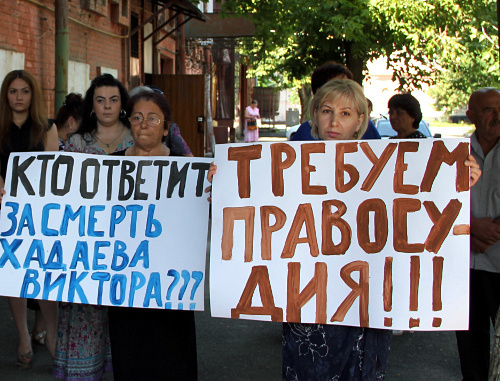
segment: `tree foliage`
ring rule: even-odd
[[[251,17],[256,29],[254,39],[241,41],[242,50],[247,54],[259,75],[267,75],[280,85],[289,87],[307,83],[312,70],[326,61],[333,60],[345,64],[350,68],[358,82],[362,81],[368,60],[383,56],[387,58],[387,66],[394,70],[394,80],[399,83],[400,90],[419,88],[425,83],[434,85],[434,95],[439,107],[450,110],[463,104],[474,89],[486,86],[498,86],[498,44],[495,0],[321,0],[231,0],[224,3],[225,12]]]
[[[253,62],[257,63],[268,72],[280,73],[279,79],[283,84],[306,79],[314,68],[327,61],[332,60],[345,64],[355,60],[360,67],[358,78],[362,80],[362,71],[365,67],[367,59],[372,57],[371,46],[376,45],[375,36],[371,36],[372,21],[368,5],[370,0],[329,1],[307,0],[270,0],[266,1],[252,0],[236,0],[224,2],[224,9],[228,12],[251,17],[256,29],[255,35],[251,42],[244,41],[244,49]]]
[[[475,89],[490,86],[499,87],[498,52],[498,35],[496,15],[496,0],[465,0],[411,1],[403,5],[399,1],[387,0],[375,0],[373,4],[378,10],[377,14],[381,25],[386,25],[386,29],[381,29],[386,36],[384,49],[389,58],[389,67],[394,68],[394,80],[398,80],[401,89],[417,88],[423,83],[434,85],[431,89],[431,94],[435,99],[437,108],[450,112],[466,105],[469,96]]]

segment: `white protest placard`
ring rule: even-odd
[[[203,158],[104,156],[68,153],[44,152],[14,153],[10,156],[0,222],[0,295],[101,305],[169,309],[203,310],[206,248],[208,230],[209,204],[205,192],[207,171],[211,160]]]
[[[264,143],[241,145],[217,145],[215,154],[216,174],[213,181],[210,286],[212,316],[295,322],[333,324],[391,329],[446,330],[466,329],[468,325],[469,234],[469,170],[464,164],[469,152],[469,142],[465,139],[415,139],[411,140],[376,140],[364,141]]]

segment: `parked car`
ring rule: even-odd
[[[470,120],[468,118],[465,113],[459,114],[458,112],[457,114],[453,114],[449,116],[449,120],[452,124],[453,123],[472,124]]]
[[[397,135],[397,131],[393,130],[389,120],[387,119],[378,119],[375,125],[380,135],[383,139],[392,137]],[[441,138],[441,134],[436,134],[433,136],[429,128],[429,123],[423,120],[419,124],[418,130],[421,132],[427,137]],[[286,132],[286,136],[287,140],[291,140],[293,136],[299,127],[300,123],[299,125],[295,125],[288,128]]]
[[[382,139],[391,138],[389,137],[394,137],[398,134],[392,127],[388,119],[379,119],[376,123],[376,127]],[[426,121],[422,120],[419,125],[418,129],[421,133],[427,137],[441,138],[441,134],[435,134],[433,137],[429,128],[429,124]]]
[[[300,124],[299,124],[292,126],[288,128],[287,128],[286,132],[286,136],[287,140],[291,140],[293,136],[297,130],[300,126]]]

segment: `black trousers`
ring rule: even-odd
[[[108,311],[114,381],[197,381],[197,356],[194,311],[186,311],[115,307],[114,307],[109,307]]]
[[[496,273],[478,270],[470,270],[470,301],[469,324],[469,330],[456,332],[457,343],[460,360],[463,381],[487,381],[489,368],[490,354],[490,324],[494,325],[496,316],[500,303],[500,273]]]

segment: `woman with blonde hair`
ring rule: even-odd
[[[343,380],[384,380],[392,337],[391,330],[336,325],[293,323],[284,323],[283,327],[282,348],[283,359],[282,374],[283,380],[324,380],[328,379]],[[310,111],[312,128],[311,133],[314,138],[322,140],[356,140],[361,138],[366,130],[369,118],[367,102],[360,85],[351,80],[340,79],[331,81],[323,85],[316,93],[310,105]],[[471,168],[470,179],[471,187],[482,174],[477,163],[470,155],[465,164]]]
[[[334,380],[341,381],[362,380],[367,381],[384,380],[392,337],[392,330],[324,324],[284,323],[282,334],[282,380]],[[349,79],[331,80],[322,86],[316,93],[310,105],[310,111],[312,130],[310,140],[356,140],[361,138],[366,130],[368,123],[367,102],[360,85]],[[481,173],[479,166],[471,155],[465,163],[470,169],[470,186],[476,183]],[[206,178],[211,182],[217,171],[217,166],[213,162]],[[212,191],[210,186],[205,192]]]
[[[56,125],[49,126],[44,100],[39,84],[31,74],[24,70],[14,70],[7,74],[2,84],[0,96],[0,172],[2,187],[5,179],[9,155],[13,152],[46,151],[58,151],[58,138]],[[9,297],[8,301],[18,333],[17,360],[16,365],[25,368],[31,367],[33,360],[32,340],[27,323],[27,299]],[[55,348],[57,325],[57,302],[44,300],[38,301],[46,330],[43,342],[53,357]]]

